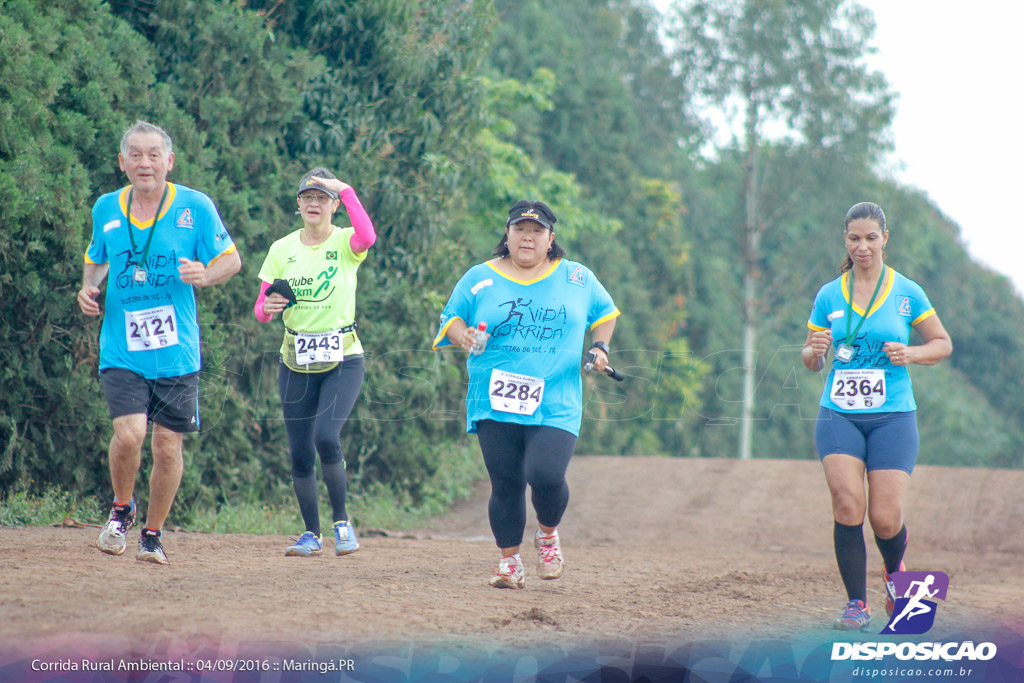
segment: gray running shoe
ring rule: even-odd
[[[540,530],[535,538],[534,545],[538,552],[538,574],[541,579],[550,580],[559,578],[563,574],[564,560],[561,553],[557,529],[549,535],[540,535]]]
[[[127,531],[135,525],[136,515],[136,503],[134,495],[129,505],[115,505],[111,508],[107,522],[102,529],[96,542],[96,547],[103,552],[114,555],[121,555],[125,552],[127,543],[126,536]]]
[[[168,566],[169,562],[162,546],[162,531],[156,531],[149,529],[143,529],[139,542],[136,557],[137,561],[148,562]]]

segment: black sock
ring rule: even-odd
[[[307,531],[310,531],[319,536],[320,530],[317,490],[317,483],[315,475],[299,478],[293,476],[293,486],[298,499],[301,514]]]
[[[863,535],[863,524],[849,526],[834,522],[834,537],[835,553],[840,574],[847,592],[848,600],[860,599],[866,603],[866,547]]]
[[[337,463],[329,464],[322,464],[323,478],[327,487],[333,514],[332,523],[348,519],[346,509],[347,477],[345,461],[343,460]]]
[[[886,572],[891,573],[898,571],[907,547],[907,540],[908,536],[906,527],[904,524],[901,529],[894,537],[887,539],[883,539],[875,534],[875,542],[882,556]]]

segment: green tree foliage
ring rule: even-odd
[[[955,341],[954,357],[936,368],[915,368],[924,463],[1022,466],[1024,399],[1005,387],[1024,372],[1024,304],[1007,281],[970,260],[953,225],[922,195],[877,177],[871,163],[885,147],[891,93],[860,65],[872,23],[862,8],[839,0],[684,2],[669,29],[674,51],[666,53],[660,20],[647,0],[412,0],[279,2],[272,0],[136,3],[125,0],[0,0],[0,451],[0,490],[45,492],[51,484],[108,497],[106,452],[111,427],[96,374],[98,322],[82,317],[75,303],[94,199],[126,182],[115,162],[119,136],[136,118],[167,127],[175,140],[176,166],[170,178],[211,195],[242,253],[243,273],[198,295],[204,332],[203,433],[186,440],[186,472],[174,521],[234,497],[263,500],[288,488],[287,447],[275,383],[281,323],[259,324],[251,314],[259,267],[272,241],[300,227],[294,215],[294,183],[310,166],[326,165],[356,188],[378,231],[378,241],[360,272],[359,321],[368,370],[362,398],[343,437],[354,487],[391,490],[414,506],[449,500],[464,479],[451,473],[464,449],[464,357],[429,350],[440,309],[462,271],[491,254],[511,202],[527,195],[546,200],[557,209],[559,241],[605,283],[621,310],[611,361],[630,376],[624,384],[587,377],[580,453],[732,455],[744,404],[757,433],[757,457],[813,457],[813,421],[823,379],[798,362],[809,306],[818,287],[833,277],[842,252],[842,214],[853,202],[872,198],[886,209],[892,231],[889,262],[926,289]],[[755,130],[723,144],[697,116],[710,101],[750,114]],[[744,309],[744,277],[755,274],[756,310]],[[744,345],[740,330],[756,313],[757,343]],[[755,368],[752,402],[744,399],[743,368]],[[768,121],[779,122],[786,135],[767,136]]]
[[[768,156],[762,154],[766,127],[773,123],[784,125],[783,132],[821,157],[840,156],[855,163],[865,163],[882,150],[882,142],[892,116],[891,95],[882,75],[868,71],[862,62],[875,25],[869,12],[848,0],[808,0],[789,2],[766,0],[688,0],[676,5],[675,37],[680,68],[697,95],[690,105],[705,102],[723,112],[735,106],[742,130],[736,145],[742,156],[743,179],[735,188],[737,203],[743,207],[742,218],[735,219],[742,272],[740,343],[743,385],[740,405],[738,457],[749,458],[752,453],[759,333],[762,321],[776,305],[769,292],[778,285],[769,278],[763,243],[766,230],[776,228],[782,212],[765,190]],[[785,178],[793,188],[795,177]]]
[[[87,489],[106,477],[105,457],[108,420],[95,376],[97,323],[82,318],[75,302],[90,225],[89,207],[99,193],[117,188],[116,146],[127,119],[124,112],[139,111],[147,102],[156,109],[167,106],[167,90],[154,82],[148,44],[110,14],[100,0],[68,0],[40,5],[29,0],[8,0],[0,13],[0,232],[0,362],[0,488],[57,482]]]
[[[835,277],[843,251],[842,218],[847,206],[865,195],[865,185],[878,185],[866,168],[843,159],[841,153],[829,154],[804,146],[780,142],[762,147],[764,175],[762,183],[766,209],[760,252],[760,314],[751,410],[748,417],[757,436],[752,456],[813,455],[812,424],[822,381],[806,371],[794,346],[803,342],[809,310],[818,287]],[[735,455],[744,398],[745,349],[740,332],[744,318],[743,290],[745,265],[740,256],[745,207],[737,189],[744,184],[743,150],[723,149],[718,160],[692,176],[690,215],[701,253],[694,261],[694,286],[689,298],[691,314],[688,329],[695,349],[714,369],[706,397],[706,418],[714,428],[698,431],[699,452],[704,455]]]
[[[657,14],[645,3],[619,2],[577,2],[547,3],[536,0],[500,0],[495,4],[503,20],[496,32],[491,64],[503,76],[527,82],[540,67],[553,71],[560,87],[552,94],[553,107],[542,111],[520,111],[513,119],[521,131],[516,139],[528,154],[545,158],[556,168],[573,173],[581,184],[589,188],[603,209],[612,209],[629,193],[631,177],[659,177],[678,156],[678,141],[694,136],[697,128],[682,114],[686,100],[682,81],[672,74],[672,63],[661,47],[657,31]]]
[[[948,362],[957,372],[941,376],[948,381],[933,383],[926,399],[950,418],[941,425],[971,425],[975,432],[962,428],[963,439],[943,441],[936,450],[940,453],[954,451],[940,456],[944,462],[1013,467],[1024,466],[1024,432],[1020,427],[1024,414],[1024,395],[1006,388],[1019,377],[1024,377],[1024,341],[1019,332],[1024,326],[1024,302],[1008,279],[973,261],[962,243],[959,228],[947,218],[921,192],[885,184],[879,190],[890,231],[889,251],[892,264],[924,287],[954,342],[954,351]],[[915,388],[921,373],[914,372]]]
[[[474,141],[483,121],[483,87],[478,77],[492,19],[487,2],[414,2],[410,0],[362,3],[328,0],[311,4],[251,3],[252,8],[264,11],[278,38],[302,47],[325,61],[323,70],[302,87],[302,124],[289,127],[289,152],[307,167],[324,164],[356,188],[377,229],[378,241],[360,272],[359,323],[368,366],[363,401],[346,431],[351,470],[363,477],[382,481],[417,495],[443,461],[437,454],[464,432],[455,399],[464,387],[457,369],[429,349],[437,318],[453,281],[452,252],[440,237],[457,215],[466,180],[481,167]]]
[[[259,16],[231,2],[195,3],[171,0],[142,13],[134,4],[116,3],[111,8],[148,40],[153,52],[153,77],[166,86],[174,105],[169,111],[143,114],[166,128],[175,139],[176,164],[170,180],[196,188],[212,196],[243,258],[243,272],[226,284],[198,292],[200,321],[203,327],[203,368],[200,378],[203,434],[187,440],[188,462],[180,495],[186,507],[215,504],[234,491],[267,491],[286,479],[286,459],[274,456],[286,448],[272,382],[264,374],[262,349],[275,345],[273,330],[260,326],[251,315],[260,250],[277,237],[287,220],[285,211],[299,171],[285,146],[286,128],[300,113],[301,99],[296,85],[315,75],[318,61],[306,52],[278,44]]]
[[[196,3],[168,1],[143,12],[130,3],[58,3],[62,11],[39,12],[29,3],[20,3],[21,14],[4,12],[5,32],[20,39],[20,59],[60,64],[61,49],[91,50],[111,63],[67,60],[66,71],[40,88],[32,79],[51,70],[4,59],[4,86],[13,92],[1,136],[11,141],[3,163],[52,170],[63,166],[34,160],[26,142],[46,135],[17,127],[55,130],[58,116],[16,106],[15,88],[52,94],[55,100],[41,105],[58,111],[62,92],[110,85],[93,98],[103,109],[77,122],[103,126],[101,133],[74,139],[93,154],[63,164],[80,181],[65,183],[78,203],[67,208],[69,229],[53,236],[23,221],[24,236],[43,235],[67,245],[47,248],[47,268],[40,261],[22,269],[4,265],[5,280],[31,282],[56,262],[64,298],[48,309],[81,328],[77,346],[67,340],[47,364],[19,358],[3,365],[18,382],[39,382],[49,368],[65,402],[42,398],[32,387],[13,396],[3,412],[6,485],[33,487],[28,455],[34,455],[41,479],[67,483],[64,461],[85,463],[92,475],[79,488],[107,495],[105,455],[109,426],[95,374],[95,322],[83,325],[74,303],[92,200],[125,182],[112,163],[119,135],[135,117],[152,119],[173,133],[178,162],[172,178],[212,195],[243,256],[244,272],[223,286],[200,293],[200,317],[204,327],[204,368],[201,385],[204,432],[188,441],[180,515],[195,505],[213,504],[239,492],[264,495],[287,481],[287,457],[275,379],[280,327],[256,323],[251,313],[259,266],[270,242],[294,229],[294,183],[312,165],[328,165],[357,187],[377,226],[380,240],[362,273],[361,332],[370,354],[365,399],[345,437],[356,476],[407,489],[414,500],[448,491],[434,475],[453,460],[437,452],[463,431],[443,407],[462,389],[458,373],[440,366],[427,341],[442,298],[429,287],[446,279],[448,249],[435,238],[459,198],[457,176],[472,166],[471,151],[480,110],[473,70],[487,43],[483,34],[490,21],[485,2],[455,10],[449,3],[333,3],[245,8],[235,2]],[[52,449],[38,456],[58,433],[92,450],[88,458]],[[4,310],[32,310],[24,302],[39,288],[35,285],[19,299],[3,295]],[[47,414],[56,413],[81,428],[46,431]],[[6,205],[42,217],[35,197]],[[24,185],[5,169],[2,186],[15,193]],[[68,383],[64,366],[81,370],[76,384]],[[39,435],[26,417],[38,412]],[[35,340],[47,322],[33,323]],[[77,15],[62,14],[64,5],[75,8]],[[273,15],[274,7],[292,16]]]
[[[495,36],[491,65],[499,78],[529,85],[525,91],[507,96],[495,103],[506,125],[496,128],[539,169],[550,168],[569,173],[580,189],[574,203],[597,219],[582,223],[564,242],[570,256],[589,265],[611,293],[623,314],[616,327],[612,363],[633,376],[626,385],[613,386],[605,380],[589,383],[585,420],[578,451],[597,453],[686,453],[706,368],[691,356],[686,336],[687,304],[686,289],[691,275],[690,236],[685,221],[687,205],[674,176],[686,159],[679,142],[690,139],[697,130],[683,114],[684,90],[659,42],[656,15],[646,3],[604,2],[543,3],[529,0],[496,3],[503,20]],[[543,106],[532,106],[530,95],[545,95]],[[546,73],[554,74],[554,88],[539,80]],[[622,227],[609,235],[608,220]],[[552,204],[561,217],[563,205],[557,199]],[[657,415],[657,428],[651,431],[649,419]]]

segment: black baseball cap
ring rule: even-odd
[[[506,225],[510,226],[516,223],[526,220],[532,220],[551,230],[557,219],[552,210],[545,203],[535,200],[521,200],[514,205],[510,211]]]
[[[336,200],[339,199],[339,194],[315,182],[314,178],[332,177],[322,175],[322,173],[315,170],[308,173],[301,179],[297,192],[297,196],[302,194],[305,191],[316,190],[324,193]]]

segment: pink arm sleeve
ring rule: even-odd
[[[263,308],[264,301],[266,300],[266,291],[271,285],[271,283],[263,282],[261,280],[261,286],[260,293],[256,301],[254,308],[254,312],[256,317],[259,321],[264,323],[269,322],[273,319],[273,315],[264,313]]]
[[[376,235],[372,222],[360,202],[354,190],[350,187],[346,189],[339,195],[347,210],[355,232],[350,239],[350,246],[355,253],[361,253],[366,251],[376,242]]]

